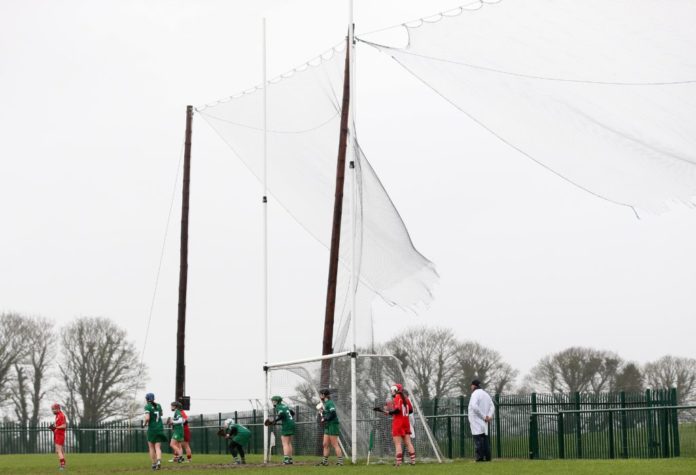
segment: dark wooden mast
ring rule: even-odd
[[[188,232],[189,210],[190,182],[191,146],[193,106],[189,105],[186,109],[186,121],[183,182],[181,228],[180,265],[177,334],[175,400],[181,400],[185,392],[185,338],[188,266]]]
[[[350,39],[347,38],[341,117],[339,146],[336,173],[336,179],[332,234],[331,239],[328,281],[322,351],[322,355],[333,354],[333,336],[335,309],[337,278],[339,254],[345,173],[345,167],[349,126],[348,122],[350,101]],[[322,360],[321,383],[322,387],[327,387],[330,379],[330,360]]]

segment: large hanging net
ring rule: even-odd
[[[674,200],[692,206],[696,185],[696,2],[685,0],[664,1],[656,0],[540,0],[508,1],[476,2],[452,11],[405,25],[409,41],[405,47],[390,47],[372,43],[473,120],[519,152],[577,186],[601,198],[639,210],[659,212]]]
[[[270,81],[267,87],[268,186],[270,194],[313,236],[328,248],[331,237],[345,59],[345,47],[338,46],[290,73]],[[357,286],[356,299],[356,313],[362,317],[358,319],[358,345],[372,347],[371,301],[377,296],[392,305],[413,311],[428,304],[432,297],[431,290],[437,276],[434,265],[417,251],[399,214],[359,146],[355,136],[350,136],[346,163],[355,162],[355,190],[347,165],[343,203],[334,346],[335,351],[347,348],[349,341],[352,262],[356,263]],[[236,154],[260,180],[263,175],[263,90],[259,87],[196,110],[211,125]],[[352,198],[355,194],[357,212],[353,213]],[[323,315],[317,315],[316,322],[323,322]],[[355,241],[355,259],[351,258]]]

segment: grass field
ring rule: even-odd
[[[414,467],[404,466],[397,470],[417,474],[439,474],[462,473],[520,475],[541,473],[558,474],[614,474],[618,475],[649,474],[696,474],[696,459],[683,458],[679,459],[623,460],[557,460],[553,461],[499,460],[484,464],[478,464],[468,460],[459,460],[444,464],[419,464]],[[273,465],[266,467],[258,466],[259,457],[251,457],[247,466],[229,465],[231,457],[218,455],[194,455],[194,462],[190,464],[174,465],[164,461],[162,472],[179,473],[183,475],[227,473],[238,471],[242,474],[276,473],[315,474],[324,473],[363,474],[381,474],[392,473],[397,469],[389,465],[364,465],[337,467],[314,467],[318,458],[300,458],[294,466]],[[66,473],[85,474],[119,473],[138,474],[152,473],[147,454],[69,454]],[[58,474],[56,457],[52,455],[1,455],[0,460],[0,474]]]

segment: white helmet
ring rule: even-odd
[[[224,421],[224,425],[227,426],[228,426],[234,423],[233,419],[229,418],[228,418]]]

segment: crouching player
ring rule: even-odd
[[[59,470],[65,470],[65,457],[64,453],[65,435],[67,424],[67,420],[64,413],[63,413],[59,404],[55,403],[50,407],[55,417],[55,421],[50,425],[50,429],[52,430],[54,438],[55,450],[59,460]]]
[[[243,425],[235,423],[233,419],[228,418],[224,422],[225,439],[228,441],[228,445],[231,453],[234,458],[236,464],[246,464],[245,457],[244,446],[248,444],[251,435],[251,431]]]
[[[172,448],[174,456],[169,462],[183,463],[185,459],[183,456],[182,442],[184,441],[184,423],[185,421],[181,413],[181,403],[175,401],[171,403],[171,410],[173,411],[173,415],[167,423],[173,427],[170,447]]]
[[[321,389],[319,392],[322,407],[321,410],[321,421],[324,425],[323,446],[323,456],[322,460],[318,465],[328,466],[328,459],[331,445],[334,449],[337,458],[337,465],[342,466],[344,461],[342,452],[338,440],[340,433],[338,416],[334,402],[330,398],[330,389]]]

